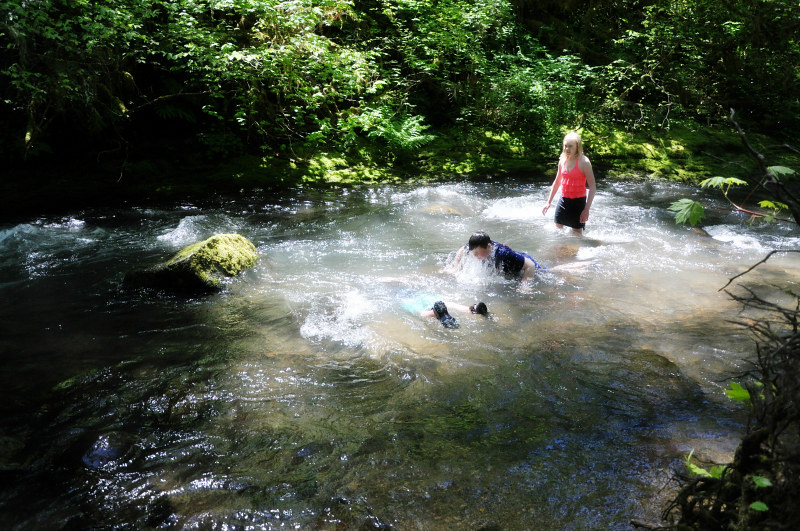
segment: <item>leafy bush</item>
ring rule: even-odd
[[[786,66],[800,62],[800,44],[795,37],[800,31],[800,6],[795,2],[753,2],[742,0],[727,2],[722,10],[719,3],[705,0],[682,2],[630,0],[614,4],[621,8],[630,7],[628,13],[617,13],[627,23],[620,27],[606,52],[610,59],[602,70],[598,89],[603,94],[604,108],[611,116],[626,119],[629,124],[669,126],[669,117],[688,115],[703,121],[717,122],[732,108],[739,109],[754,121],[771,128],[778,124],[788,128],[798,125],[800,105],[796,72]],[[614,25],[600,22],[605,28]]]
[[[760,2],[754,17],[750,1],[730,1],[723,10],[711,1],[624,0],[608,3],[583,1],[566,3],[508,0],[184,0],[178,2],[119,0],[104,2],[52,0],[8,0],[0,19],[0,113],[6,126],[0,134],[5,155],[23,157],[37,154],[108,150],[116,146],[138,147],[142,156],[173,138],[182,138],[181,150],[205,151],[210,140],[220,156],[241,149],[303,161],[321,150],[343,152],[355,149],[363,154],[394,152],[384,159],[408,157],[432,132],[458,126],[510,132],[536,150],[551,151],[564,129],[597,117],[630,127],[666,128],[676,116],[713,120],[730,104],[782,132],[795,131],[800,105],[795,66],[800,60],[800,6],[795,2]]]
[[[457,121],[526,132],[543,145],[551,143],[565,123],[574,121],[586,73],[574,57],[552,57],[523,31],[508,1],[473,0],[356,2],[352,0],[187,0],[167,3],[156,0],[103,2],[44,0],[31,10],[28,0],[13,0],[2,21],[4,53],[0,57],[5,82],[2,113],[13,127],[3,132],[19,143],[19,153],[33,154],[47,142],[65,149],[64,139],[84,138],[98,149],[138,143],[141,150],[165,144],[164,138],[183,138],[183,149],[196,149],[222,156],[245,149],[300,160],[322,149],[346,151],[357,145],[388,160],[406,158],[431,138],[428,125],[449,126]]]

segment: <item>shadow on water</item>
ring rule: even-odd
[[[797,238],[779,226],[754,230],[733,219],[717,220],[703,237],[673,224],[665,206],[684,191],[671,185],[608,185],[597,195],[594,228],[582,239],[558,231],[539,213],[548,185],[522,182],[502,186],[482,183],[353,189],[325,192],[302,190],[285,198],[241,197],[212,204],[94,211],[0,228],[0,291],[11,304],[2,309],[3,403],[0,521],[10,528],[175,527],[193,528],[450,529],[625,529],[631,517],[656,519],[670,490],[671,471],[691,449],[709,459],[729,460],[742,428],[743,413],[720,392],[752,349],[748,339],[730,322],[739,310],[716,290],[767,248],[796,245]],[[220,232],[241,232],[258,246],[260,263],[220,294],[196,300],[121,291],[119,283],[127,268],[168,255],[184,245]],[[580,259],[591,264],[582,274],[545,274],[529,285],[491,275],[474,263],[454,276],[440,269],[476,228],[551,265]],[[403,310],[396,293],[408,288],[462,304],[485,300],[490,317],[456,314],[462,326],[455,330]],[[765,271],[760,289],[797,279],[798,262],[782,258]]]

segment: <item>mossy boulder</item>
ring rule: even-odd
[[[206,240],[187,246],[168,260],[149,267],[130,271],[125,277],[124,285],[131,288],[147,288],[180,293],[207,293],[221,290],[227,278],[233,277],[256,264],[258,255],[255,247],[249,240],[238,234],[218,234]]]

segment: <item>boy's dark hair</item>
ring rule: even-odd
[[[484,302],[479,302],[469,307],[472,314],[487,315],[488,313],[488,308]]]
[[[439,319],[443,326],[447,328],[459,328],[459,325],[456,319],[451,316],[448,312],[446,305],[443,301],[436,301],[433,306],[432,309],[437,319]]]
[[[487,248],[491,242],[491,238],[486,233],[482,232],[473,233],[469,239],[468,246],[468,250],[472,250],[478,247]]]

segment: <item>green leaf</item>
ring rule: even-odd
[[[768,200],[763,200],[758,203],[761,208],[765,208],[775,210],[788,209],[787,205],[781,202],[775,202]]]
[[[767,168],[767,169],[774,178],[779,179],[783,176],[791,176],[796,174],[795,170],[787,167],[781,166],[771,166]]]
[[[763,512],[767,511],[769,510],[768,506],[764,503],[760,501],[757,501],[750,504],[749,508],[756,511]]]
[[[732,185],[738,186],[747,184],[747,182],[740,179],[735,178],[731,177],[726,178],[724,177],[718,176],[703,180],[699,185],[703,188],[714,187],[722,189],[728,187]]]
[[[772,483],[769,478],[768,478],[761,476],[754,475],[753,477],[753,481],[754,481],[757,487],[771,487]]]
[[[675,219],[677,223],[684,224],[688,222],[693,227],[705,217],[704,209],[701,203],[685,198],[671,204],[668,208],[671,211],[675,212]]]
[[[721,465],[716,465],[712,467],[711,472],[711,476],[718,479],[721,478],[724,473],[728,468],[727,466]]]
[[[727,396],[733,400],[740,401],[750,401],[750,393],[744,388],[739,384],[735,382],[730,382],[730,388],[725,390],[724,391]]]
[[[695,465],[691,463],[687,463],[687,467],[692,474],[707,477],[712,477],[711,473],[699,466]]]
[[[711,473],[699,466],[692,464],[691,460],[694,450],[692,450],[686,458],[686,465],[689,470],[692,474],[707,477],[711,477],[712,475]]]

